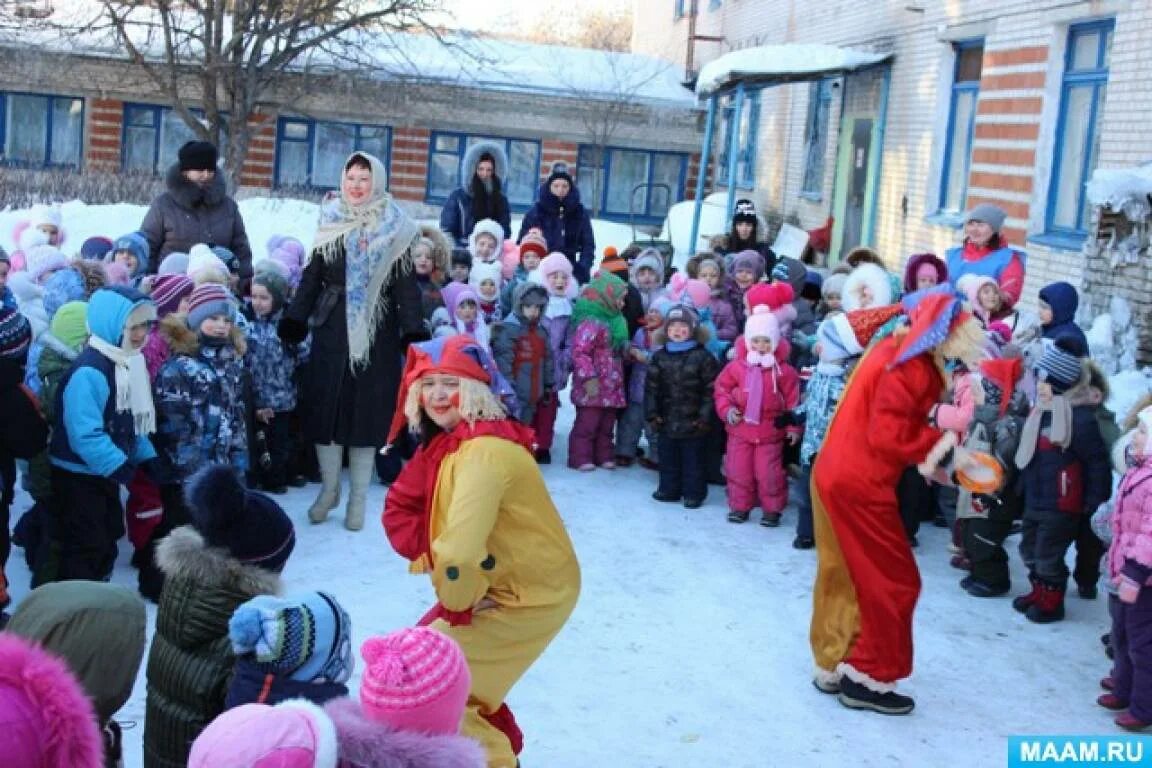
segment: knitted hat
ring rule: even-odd
[[[537,271],[546,278],[550,275],[556,272],[563,272],[571,278],[573,274],[573,264],[563,252],[552,252],[545,257],[541,262]]]
[[[762,337],[770,339],[774,350],[779,345],[781,334],[779,322],[771,310],[764,306],[757,306],[747,319],[744,334],[746,340],[750,341],[756,338]]]
[[[738,252],[732,259],[729,272],[734,275],[736,271],[745,270],[751,271],[754,275],[753,280],[758,282],[763,278],[765,266],[764,258],[759,252],[751,250]]]
[[[520,252],[521,258],[527,253],[536,253],[542,259],[548,255],[548,248],[547,241],[539,229],[531,228],[520,241]]]
[[[215,283],[206,283],[198,286],[191,292],[187,317],[187,324],[190,329],[197,331],[204,320],[213,316],[222,315],[233,317],[235,309],[232,297],[223,286]]]
[[[102,260],[113,248],[113,241],[106,237],[100,236],[94,236],[88,238],[82,243],[79,254],[80,258],[88,260]]]
[[[757,224],[757,217],[755,205],[751,200],[744,198],[736,201],[732,220],[733,224],[744,222]]]
[[[149,244],[145,237],[139,232],[132,232],[116,239],[110,254],[114,258],[116,252],[123,251],[128,251],[137,259],[137,265],[132,276],[147,273],[149,265]]]
[[[186,487],[186,498],[193,527],[201,534],[208,545],[225,549],[238,561],[275,572],[281,571],[295,545],[295,536],[292,522],[276,502],[264,494],[246,490],[231,467],[224,465],[208,465],[189,478]]]
[[[551,183],[557,179],[563,179],[567,181],[572,188],[575,184],[569,170],[567,163],[559,161],[553,164],[551,171],[545,183],[545,187],[550,187]]]
[[[87,327],[87,319],[88,303],[83,301],[71,301],[60,307],[52,318],[50,329],[52,335],[67,346],[73,349],[79,349],[86,341],[89,335]]]
[[[298,285],[302,274],[304,258],[306,254],[306,249],[302,242],[296,238],[282,235],[274,235],[269,240],[267,246],[269,259],[280,264],[285,268],[288,283],[294,290]]]
[[[188,759],[188,768],[333,768],[338,765],[339,741],[335,725],[322,708],[304,699],[291,699],[272,706],[260,703],[245,704],[226,711],[214,719],[194,740]]]
[[[178,274],[185,275],[187,274],[190,258],[189,254],[177,251],[173,251],[161,260],[160,264],[157,271],[158,275]]]
[[[671,307],[664,315],[664,328],[666,332],[673,323],[684,323],[688,325],[692,336],[696,333],[700,322],[699,315],[695,309],[685,304],[678,304]]]
[[[185,274],[194,281],[198,281],[199,276],[205,273],[215,272],[224,277],[230,273],[224,261],[205,244],[195,244],[189,254],[189,259]]]
[[[1004,223],[1007,216],[1006,212],[998,206],[990,203],[982,203],[972,208],[965,216],[964,222],[977,221],[985,223],[992,227],[994,232],[999,233]]]
[[[615,274],[626,280],[629,270],[629,265],[626,260],[621,257],[614,246],[607,246],[604,250],[602,259],[600,263],[599,269]]]
[[[214,245],[209,248],[221,261],[226,267],[229,274],[238,274],[240,267],[240,260],[233,251],[223,246],[218,245]]]
[[[810,301],[818,301],[822,296],[823,277],[819,273],[809,269],[805,274],[803,286],[800,292],[801,297]]]
[[[64,661],[41,649],[33,642],[9,632],[0,634],[0,750],[5,768],[100,768],[104,766],[103,743],[92,703]]]
[[[453,248],[451,254],[451,266],[465,266],[471,268],[473,261],[471,253],[466,248]],[[521,245],[521,253],[524,253],[523,245]]]
[[[14,309],[0,308],[0,358],[22,360],[26,358],[32,338],[32,332],[30,322],[21,313]]]
[[[709,305],[711,290],[707,283],[700,280],[688,278],[685,273],[677,272],[672,278],[669,284],[669,297],[676,301],[689,304],[695,309],[700,310]]]
[[[821,290],[821,294],[825,298],[833,294],[841,296],[847,277],[846,273],[834,273],[824,280]]]
[[[789,283],[785,282],[778,282],[770,284],[758,283],[752,286],[746,294],[748,307],[752,310],[759,306],[765,306],[774,311],[791,304],[795,297],[794,293]]]
[[[84,301],[87,297],[85,283],[80,273],[76,269],[66,268],[53,273],[45,282],[43,292],[43,304],[45,312],[49,318],[53,317],[60,307],[71,301]]]
[[[193,140],[186,143],[178,150],[179,171],[200,170],[217,170],[218,154],[216,146],[209,142]]]
[[[252,279],[252,284],[263,286],[269,293],[273,300],[273,311],[279,310],[285,303],[289,288],[287,280],[279,273],[263,270],[256,270]]]
[[[236,656],[251,654],[262,671],[302,682],[323,682],[344,683],[351,677],[354,662],[351,647],[351,623],[348,614],[331,595],[322,591],[280,597],[268,595],[257,596],[238,607],[229,622],[229,637]]]
[[[158,317],[162,318],[178,310],[181,301],[187,296],[191,295],[195,287],[192,281],[182,274],[165,274],[157,277],[153,284],[151,296],[157,308]]]
[[[25,251],[26,267],[29,277],[33,282],[40,283],[50,273],[64,268],[68,262],[67,257],[58,249],[50,245],[40,245]]]
[[[458,734],[469,692],[471,677],[464,655],[454,640],[436,630],[425,627],[398,630],[386,636],[369,638],[360,648],[367,666],[363,676],[360,692],[361,705],[365,715],[372,720],[386,724],[397,730],[439,735]]]
[[[1037,380],[1049,383],[1056,392],[1066,391],[1079,382],[1083,371],[1082,359],[1088,353],[1078,339],[1069,335],[1059,337],[1050,343],[1045,343],[1043,350],[1034,367]]]

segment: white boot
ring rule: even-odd
[[[341,492],[340,478],[344,446],[339,444],[316,444],[315,448],[322,479],[322,486],[319,494],[308,512],[308,519],[314,524],[326,522],[329,512],[339,504]]]
[[[350,492],[345,514],[345,527],[353,532],[363,529],[365,518],[366,495],[370,485],[375,466],[376,449],[372,447],[350,447],[349,452]]]

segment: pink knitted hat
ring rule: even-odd
[[[699,310],[709,305],[711,290],[706,282],[696,279],[691,279],[678,272],[672,278],[669,284],[669,293],[670,297],[683,303],[690,303],[694,308]]]
[[[193,742],[188,762],[189,768],[219,768],[226,765],[235,768],[336,768],[338,761],[338,739],[335,726],[325,712],[313,703],[302,700],[289,700],[273,706],[262,704],[245,704],[226,711],[210,723]]]
[[[470,672],[462,652],[454,640],[435,630],[425,627],[398,630],[385,636],[369,638],[360,649],[367,666],[361,683],[360,696],[363,711],[370,719],[387,724],[398,730],[440,735],[458,733],[471,686]]]
[[[566,255],[561,252],[552,252],[541,261],[538,270],[542,276],[546,278],[554,272],[561,271],[571,277],[573,273],[573,268],[571,262]]]
[[[752,314],[746,321],[744,336],[749,342],[755,338],[762,337],[770,339],[774,349],[779,345],[781,334],[779,321],[766,304],[755,307]]]

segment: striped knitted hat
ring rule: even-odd
[[[217,315],[225,315],[231,318],[234,314],[234,304],[231,296],[223,286],[215,283],[205,283],[196,287],[191,293],[187,319],[187,323],[190,329],[197,331],[204,320]]]
[[[26,358],[31,342],[32,333],[29,321],[18,311],[8,308],[0,308],[0,358],[13,359],[22,359]]]
[[[1050,384],[1057,393],[1066,391],[1079,382],[1082,374],[1082,359],[1087,352],[1076,338],[1068,336],[1062,336],[1050,343],[1045,343],[1044,348],[1034,367],[1037,379]]]
[[[397,630],[387,636],[370,638],[362,645],[361,652],[366,664],[360,691],[362,709],[367,717],[402,731],[412,731],[438,735],[458,733],[471,684],[470,673],[462,651],[453,639],[427,626]]]
[[[178,310],[180,303],[183,298],[192,294],[194,287],[193,281],[183,275],[177,274],[159,275],[154,282],[151,297],[156,305],[158,317],[162,318]]]
[[[520,255],[522,259],[525,253],[535,253],[542,259],[548,255],[549,251],[547,241],[541,232],[537,229],[533,228],[526,233],[520,242]],[[607,258],[607,251],[605,254]]]

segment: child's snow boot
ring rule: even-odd
[[[319,494],[308,512],[308,518],[314,525],[325,522],[330,511],[338,505],[341,493],[340,484],[340,477],[343,454],[343,446],[338,444],[316,444],[316,453],[321,475],[322,486]]]
[[[730,510],[727,517],[727,520],[732,523],[740,524],[748,521],[750,515],[749,511]]]
[[[887,715],[905,715],[912,711],[915,705],[914,700],[910,697],[891,691],[881,693],[853,680],[846,675],[841,678],[838,699],[842,705],[852,709],[863,709]]]
[[[1012,605],[1017,612],[1026,613],[1035,601],[1040,590],[1040,582],[1038,578],[1034,573],[1030,573],[1029,578],[1032,588],[1029,593],[1016,597],[1013,601]]]
[[[370,447],[353,447],[349,449],[350,494],[345,513],[345,527],[353,532],[363,529],[365,517],[366,496],[370,484],[374,467],[374,460],[375,448]]]
[[[1064,616],[1064,587],[1040,580],[1039,585],[1039,590],[1033,603],[1028,608],[1026,612],[1026,618],[1035,623],[1051,623],[1062,620]]]
[[[1103,708],[1115,711],[1123,710],[1128,708],[1129,704],[1114,693],[1109,692],[1101,695],[1097,698],[1096,703]]]
[[[1114,718],[1115,724],[1126,730],[1136,732],[1143,732],[1152,727],[1152,723],[1145,723],[1128,712],[1123,712]]]

